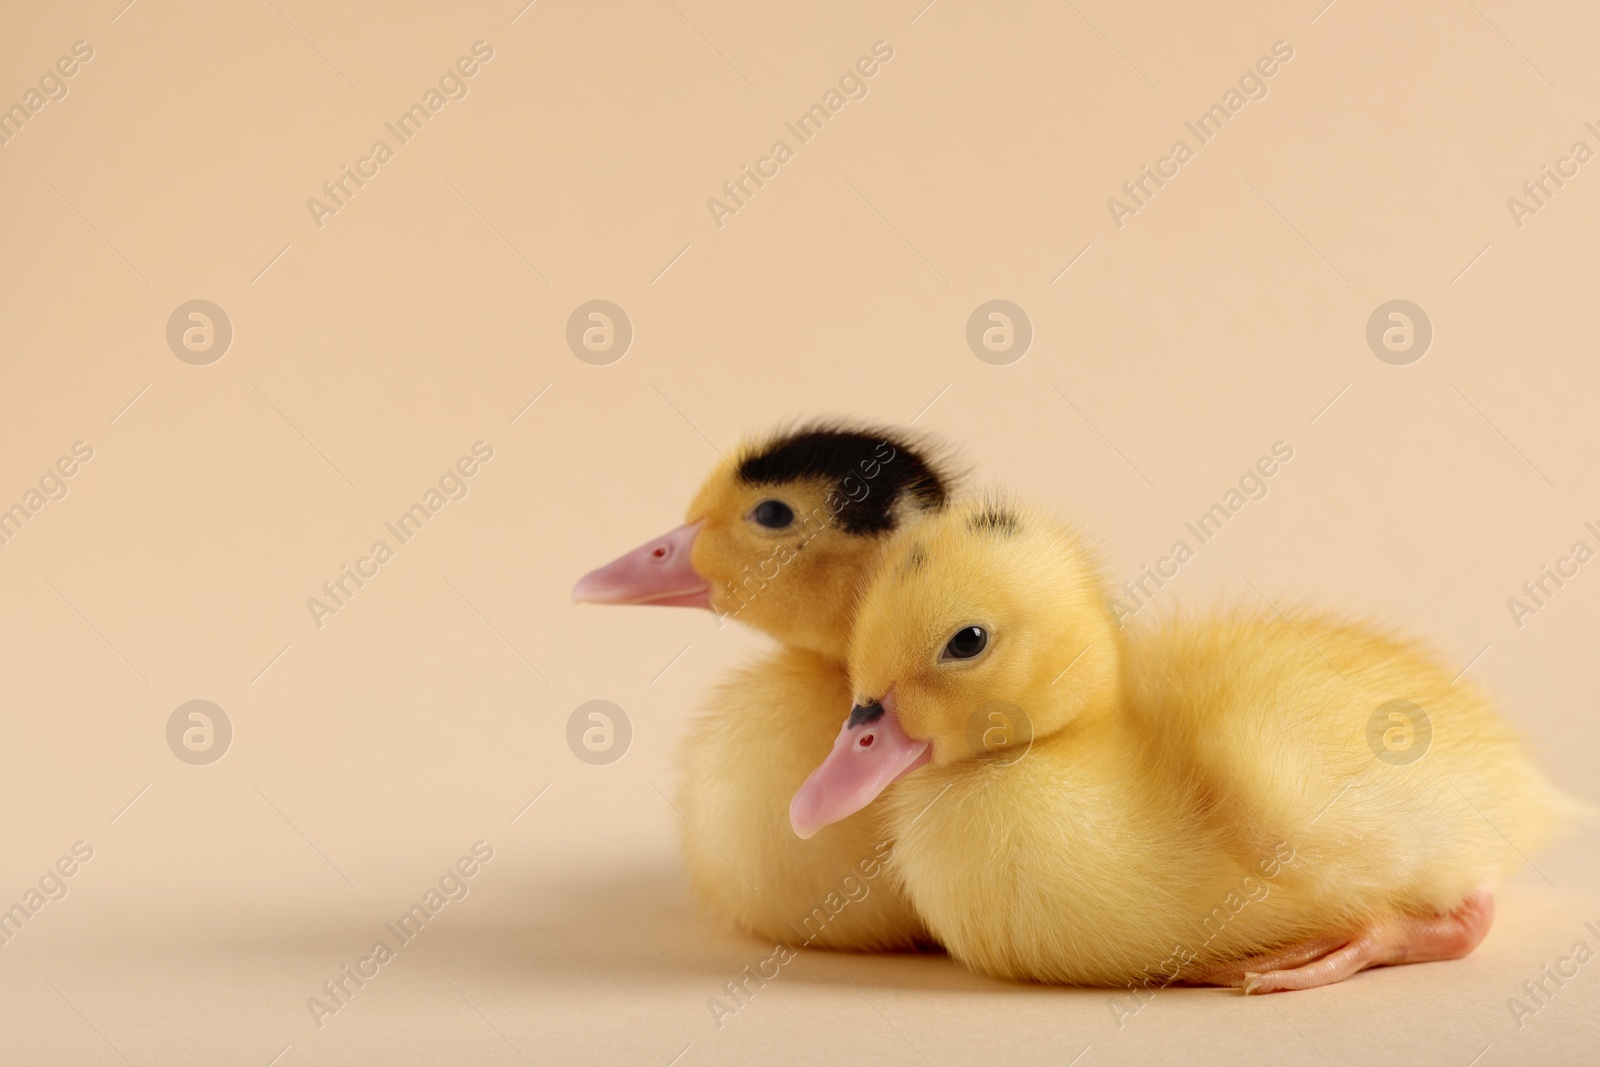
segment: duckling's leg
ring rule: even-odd
[[[1349,943],[1349,936],[1330,936],[1299,943],[1239,960],[1223,961],[1202,966],[1182,974],[1175,980],[1178,984],[1212,986],[1241,986],[1250,975],[1294,968],[1321,958]]]
[[[1484,939],[1493,919],[1493,898],[1486,888],[1472,894],[1450,914],[1434,917],[1401,916],[1369,924],[1338,948],[1310,962],[1288,969],[1244,970],[1243,987],[1246,994],[1305,989],[1336,983],[1363,969],[1370,967],[1455,959],[1466,956]],[[1276,960],[1265,956],[1243,962],[1276,967]],[[1239,985],[1237,979],[1224,984]]]

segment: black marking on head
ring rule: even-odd
[[[853,706],[848,722],[849,727],[853,727],[874,722],[884,716],[885,710],[881,702],[874,702],[868,705],[859,705]]]
[[[997,504],[986,504],[981,510],[968,517],[967,526],[969,531],[980,533],[993,533],[1008,535],[1016,533],[1019,526],[1019,521],[1016,515]]]
[[[926,566],[928,562],[928,556],[922,544],[918,543],[913,545],[904,561],[897,567],[896,572],[899,576],[914,575],[921,572]]]
[[[811,479],[826,479],[834,496],[829,507],[839,506],[834,519],[841,530],[850,534],[878,534],[892,530],[896,525],[895,506],[903,497],[920,509],[937,510],[945,504],[949,493],[944,480],[924,458],[897,437],[877,431],[856,431],[812,426],[774,440],[739,463],[738,476],[752,485],[775,486]]]

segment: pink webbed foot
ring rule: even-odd
[[[1187,977],[1191,982],[1242,987],[1246,995],[1305,989],[1337,983],[1366,968],[1455,959],[1468,955],[1486,936],[1493,919],[1493,897],[1487,889],[1474,893],[1448,915],[1432,917],[1399,916],[1369,924],[1351,936],[1319,939],[1241,960],[1217,965]]]

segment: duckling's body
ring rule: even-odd
[[[1296,844],[1296,860],[1281,880],[1286,888],[1304,885],[1309,894],[1302,903],[1332,908],[1328,915],[1360,920],[1390,910],[1443,913],[1474,888],[1499,878],[1525,863],[1512,841],[1530,854],[1553,838],[1568,803],[1536,768],[1507,722],[1475,683],[1457,680],[1432,649],[1371,626],[1302,610],[1287,618],[1264,611],[1175,620],[1130,642],[1125,675],[1128,708],[1143,736],[1157,737],[1164,763],[1190,768],[1220,830],[1233,833],[1244,855],[1257,854],[1282,839]]]
[[[686,525],[580,581],[575,597],[613,603],[660,603],[711,608],[721,618],[744,622],[779,640],[780,646],[717,687],[683,742],[676,803],[685,820],[679,831],[692,890],[713,914],[757,936],[790,945],[862,950],[908,949],[929,942],[923,925],[887,870],[895,852],[878,805],[840,823],[813,841],[801,841],[788,831],[788,799],[827,752],[837,731],[838,709],[850,696],[844,662],[851,610],[892,533],[945,504],[949,474],[936,469],[930,446],[897,432],[813,426],[748,442],[714,471],[691,504]]]
[[[1132,755],[1138,746],[1125,728],[1104,722],[1074,735],[1041,739],[1017,764],[932,767],[911,774],[889,791],[888,822],[897,839],[898,874],[928,927],[953,956],[977,970],[1000,977],[1071,984],[1121,985],[1169,957],[1185,929],[1248,872],[1206,837],[1203,822],[1191,809],[1161,806],[1162,789]]]
[[[840,707],[848,704],[850,691],[843,662],[803,649],[784,648],[742,669],[718,687],[682,744],[679,803],[686,821],[679,832],[693,891],[711,910],[742,928],[789,945],[866,950],[905,949],[927,939],[923,925],[888,870],[895,849],[880,806],[872,806],[803,842],[787,831],[788,799],[831,747]]]
[[[1171,622],[1124,645],[1125,702],[1118,713],[1042,739],[1017,763],[989,760],[910,775],[891,792],[889,820],[899,843],[900,869],[913,902],[952,954],[988,974],[1078,984],[1116,984],[1195,979],[1253,954],[1333,936],[1342,944],[1366,926],[1396,916],[1444,916],[1523,861],[1508,839],[1530,852],[1550,838],[1561,802],[1527,760],[1492,707],[1474,687],[1458,685],[1423,649],[1362,627],[1308,614],[1293,618],[1245,614]],[[1416,763],[1389,763],[1375,756],[1367,739],[1371,712],[1396,698],[1426,709],[1435,740]],[[1378,734],[1399,728],[1384,717]]]
[[[973,513],[935,518],[892,554],[863,604],[850,662],[856,702],[879,701],[844,730],[828,762],[796,800],[797,828],[811,829],[817,789],[852,772],[850,760],[889,759],[913,768],[889,790],[889,824],[897,842],[898,873],[933,935],[968,965],[998,976],[1078,984],[1236,983],[1261,992],[1334,982],[1363,967],[1464,956],[1486,933],[1492,909],[1486,888],[1553,835],[1567,802],[1547,783],[1487,701],[1419,646],[1313,613],[1233,612],[1178,620],[1124,637],[1111,618],[1098,577],[1075,538],[1043,515],[1021,512],[998,524]],[[993,706],[1020,710],[1025,723],[992,752],[971,725]],[[937,650],[946,637],[974,624],[989,635],[979,654],[962,660]]]

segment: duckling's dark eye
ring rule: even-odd
[[[786,504],[778,500],[769,499],[760,502],[754,510],[753,517],[758,524],[771,529],[784,529],[792,525],[794,520],[793,510]]]
[[[974,658],[986,648],[988,636],[983,628],[976,626],[970,626],[957,632],[948,642],[941,656],[944,660],[961,660]]]

